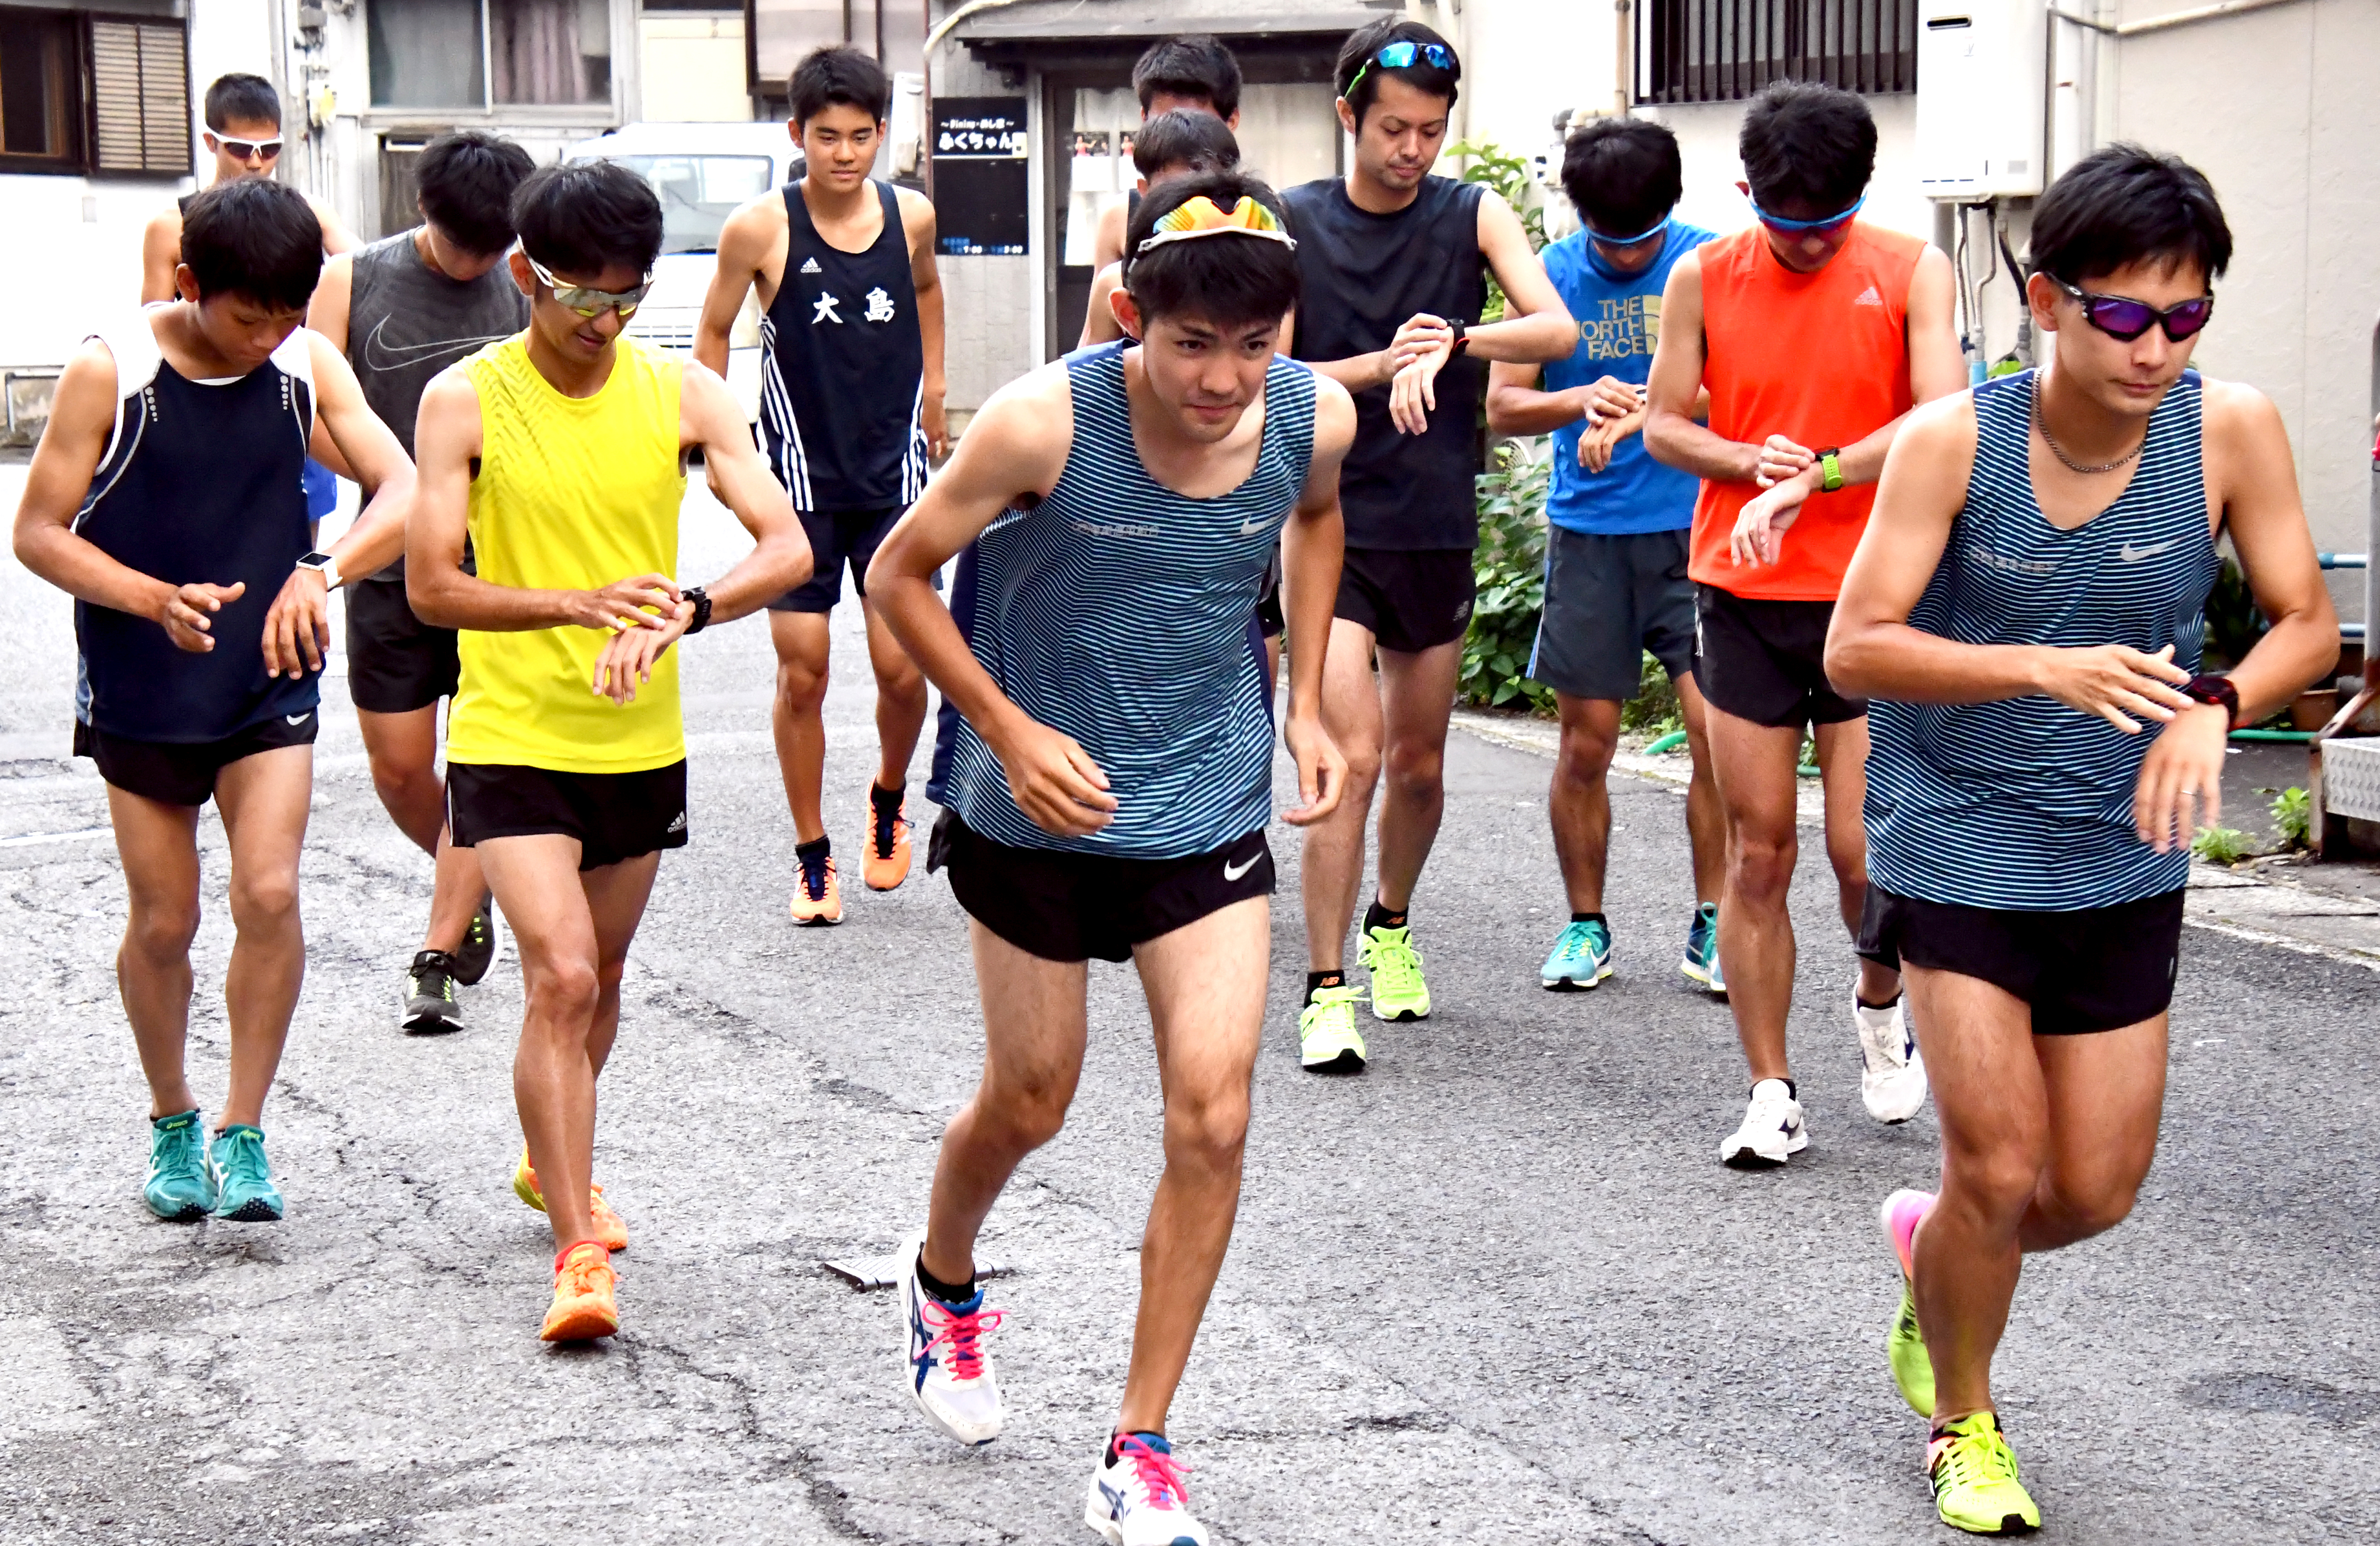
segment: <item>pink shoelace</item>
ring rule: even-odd
[[[998,1328],[1005,1318],[1001,1310],[980,1310],[955,1314],[926,1296],[925,1315],[929,1325],[937,1329],[926,1347],[929,1354],[941,1349],[948,1354],[944,1361],[953,1378],[964,1382],[978,1379],[982,1372],[982,1353],[978,1343],[982,1333]]]
[[[1189,1468],[1176,1461],[1170,1454],[1158,1451],[1135,1435],[1121,1438],[1116,1447],[1120,1456],[1130,1461],[1139,1483],[1153,1508],[1169,1510],[1187,1504],[1185,1477]]]

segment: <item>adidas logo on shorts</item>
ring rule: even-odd
[[[814,274],[821,273],[822,269],[814,257],[806,258],[798,272],[805,274]]]
[[[673,819],[665,830],[666,834],[674,834],[685,832],[687,825],[686,814],[682,810]]]

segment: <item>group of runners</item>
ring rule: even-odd
[[[1138,67],[1140,186],[1110,232],[1082,348],[1002,388],[946,451],[932,206],[872,177],[891,88],[864,54],[820,49],[789,83],[806,175],[728,220],[691,361],[626,335],[662,244],[662,206],[642,177],[603,161],[535,167],[517,146],[465,130],[423,152],[419,227],[363,248],[269,175],[280,132],[269,85],[230,77],[207,96],[219,178],[152,227],[150,265],[175,298],[101,325],[66,371],[16,523],[18,557],[77,599],[76,749],[104,778],[130,901],[118,978],[152,1099],[148,1205],[164,1218],[278,1219],[261,1114],[306,966],[297,885],[333,589],[346,590],[347,677],[382,800],[436,867],[431,915],[407,972],[405,1028],[450,1031],[507,926],[524,979],[515,1191],[548,1214],[557,1251],[544,1338],[585,1341],[621,1326],[611,1260],[629,1233],[593,1179],[597,1081],[620,1026],[620,977],[663,851],[689,838],[677,640],[766,610],[779,664],[773,724],[795,835],[793,921],[844,917],[822,783],[828,621],[847,568],[865,609],[880,751],[864,810],[863,880],[889,890],[911,869],[906,785],[931,684],[941,695],[927,857],[967,914],[987,1040],[981,1085],[947,1126],[924,1218],[899,1254],[905,1384],[929,1420],[964,1444],[995,1439],[1004,1419],[973,1243],[1016,1165],[1062,1126],[1086,1051],[1087,961],[1133,961],[1147,992],[1165,1113],[1128,1379],[1086,1496],[1086,1522],[1120,1546],[1204,1541],[1165,1423],[1233,1227],[1269,977],[1275,735],[1295,765],[1309,972],[1298,1029],[1304,1067],[1353,1073],[1373,1056],[1357,1023],[1430,1016],[1415,901],[1445,803],[1444,750],[1472,595],[1479,415],[1499,433],[1554,435],[1545,615],[1530,673],[1557,692],[1561,740],[1548,805],[1570,915],[1537,975],[1548,989],[1590,989],[1612,975],[1607,774],[1647,651],[1674,682],[1694,773],[1684,803],[1695,892],[1680,970],[1733,1012],[1752,1085],[1722,1161],[1774,1168],[1811,1142],[1785,1042],[1795,967],[1796,765],[1813,739],[1843,923],[1860,956],[1852,1017],[1867,1110],[1889,1123],[1937,1105],[1941,1189],[1893,1192],[1880,1212],[1903,1293],[1885,1344],[1892,1378],[1930,1428],[1925,1464],[1945,1522],[1981,1534],[2037,1527],[1988,1382],[2022,1255],[2086,1238],[2127,1214],[2156,1138],[2190,834],[2214,806],[2228,730],[2270,713],[2330,667],[2338,643],[2277,413],[2262,395],[2187,369],[2232,241],[2206,179],[2174,158],[2117,146],[2070,168],[2036,204],[2026,291],[2044,364],[1967,388],[1942,254],[1861,219],[1876,133],[1859,98],[1818,85],[1771,86],[1741,129],[1749,227],[1724,238],[1681,221],[1678,143],[1647,120],[1594,118],[1569,135],[1560,177],[1584,228],[1538,254],[1496,193],[1435,174],[1462,71],[1428,27],[1390,16],[1348,38],[1334,74],[1348,173],[1278,192],[1237,164],[1238,67],[1212,37],[1164,39]],[[211,1131],[184,1075],[200,807],[213,799],[231,844],[230,1087]],[[678,510],[691,456],[754,546],[707,585],[678,578]],[[2226,676],[2201,672],[2204,609],[2227,539],[2271,628]],[[747,295],[764,317],[760,444],[720,377]],[[358,517],[318,551],[309,459],[362,487]],[[1376,886],[1361,886],[1377,793]]]

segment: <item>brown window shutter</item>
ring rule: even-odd
[[[92,166],[100,174],[178,177],[191,175],[192,129],[186,36],[182,23],[94,19],[91,23]]]

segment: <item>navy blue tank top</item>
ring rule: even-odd
[[[783,190],[789,225],[783,276],[760,325],[763,351],[761,420],[773,469],[798,509],[814,512],[906,506],[923,493],[929,451],[921,420],[923,350],[908,248],[895,190],[889,183],[876,182],[884,219],[880,236],[864,252],[850,253],[832,247],[818,233],[797,182]]]
[[[1931,902],[2019,911],[2065,911],[2114,905],[2172,892],[2188,883],[2189,852],[2157,853],[2134,834],[2132,810],[2136,777],[2158,730],[2153,722],[2132,736],[2043,695],[1978,704],[1930,705],[1872,702],[1864,811],[1870,879],[1888,892]],[[1937,569],[1908,621],[1921,631],[1965,643],[2090,647],[2117,642],[2151,654],[2171,644],[2176,664],[2194,674],[2200,668],[2205,604],[2219,566],[2205,496],[2201,453],[2202,379],[2187,371],[2153,412],[2138,466],[2127,488],[2106,510],[2073,530],[2050,524],[2034,495],[2028,457],[2034,371],[1987,381],[1973,390],[1979,440],[1967,493]]]
[[[79,600],[74,610],[79,658],[76,717],[103,733],[133,740],[188,744],[224,739],[274,717],[301,718],[319,702],[319,674],[269,679],[261,651],[265,614],[312,542],[302,477],[314,414],[308,331],[298,328],[260,368],[236,380],[208,383],[185,378],[163,359],[145,311],[99,335],[115,359],[118,397],[116,425],[73,526],[77,532],[125,566],[173,584],[245,582],[245,592],[212,617],[212,651],[190,653],[176,647],[159,623]]]
[[[1007,846],[1153,859],[1209,853],[1264,827],[1269,820],[1273,728],[1255,603],[1276,542],[1310,474],[1315,411],[1315,383],[1309,368],[1275,355],[1266,375],[1260,443],[1252,471],[1233,491],[1210,498],[1188,498],[1162,486],[1146,471],[1134,441],[1124,375],[1125,339],[1066,355],[1075,427],[1061,479],[1031,510],[1007,510],[959,557],[950,607],[974,654],[1010,700],[1037,721],[1074,736],[1108,777],[1119,808],[1108,828],[1086,837],[1060,836],[1039,828],[1017,808],[998,758],[946,699],[928,795],[982,835]]]
[[[1405,209],[1383,215],[1356,207],[1337,177],[1290,188],[1283,195],[1298,246],[1301,292],[1295,322],[1293,354],[1301,360],[1339,360],[1388,347],[1399,326],[1418,312],[1475,325],[1486,299],[1486,263],[1476,237],[1481,187],[1429,175]],[[1477,542],[1475,479],[1482,468],[1478,421],[1488,366],[1465,351],[1441,370],[1434,387],[1437,404],[1421,436],[1400,434],[1390,417],[1390,387],[1385,384],[1354,393],[1358,428],[1340,476],[1347,547],[1398,551],[1472,549]]]

